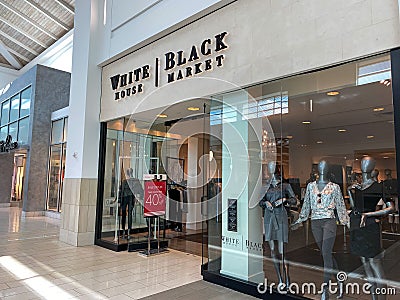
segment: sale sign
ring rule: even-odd
[[[149,180],[144,182],[144,217],[148,217],[155,216],[165,215],[166,207],[166,181],[157,181]]]

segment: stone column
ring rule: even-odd
[[[94,244],[95,232],[95,217],[97,194],[98,160],[100,124],[99,120],[100,108],[101,74],[101,69],[98,65],[104,55],[100,52],[105,49],[103,40],[107,38],[103,16],[103,10],[104,0],[88,0],[86,1],[77,1],[75,9],[73,57],[69,111],[66,169],[64,185],[60,235],[60,240],[72,245],[81,246]]]

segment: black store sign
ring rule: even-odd
[[[145,87],[144,84],[148,79],[153,78],[155,87],[159,87],[161,77],[165,78],[167,84],[191,77],[197,76],[205,72],[209,72],[214,69],[223,67],[225,56],[224,51],[229,48],[225,40],[228,34],[226,31],[216,35],[212,38],[208,38],[197,44],[193,45],[187,49],[174,52],[170,51],[164,54],[162,59],[158,57],[155,58],[154,69],[148,64],[132,69],[126,73],[122,74],[116,74],[110,77],[111,88],[114,92],[114,101],[122,100],[143,92]],[[161,63],[165,66],[160,67]],[[151,76],[153,72],[154,76]]]
[[[237,199],[229,199],[228,197],[228,224],[227,222],[228,227],[227,229],[228,231],[237,232],[237,216],[238,218],[237,211]]]

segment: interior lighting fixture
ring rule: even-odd
[[[318,141],[315,143],[320,144],[324,143],[322,142],[324,141]]]
[[[188,107],[187,110],[192,111],[198,111],[201,109],[198,107]]]
[[[165,114],[158,114],[157,117],[162,118],[166,118],[169,117]]]
[[[311,121],[302,121],[303,124],[311,124]]]
[[[340,92],[336,91],[331,91],[326,93],[328,94],[326,95],[331,96],[335,96],[340,94]]]
[[[385,159],[386,159],[390,158],[387,156],[382,157]]]
[[[391,80],[389,79],[384,79],[386,80],[381,80],[380,83],[385,85],[386,86],[390,86],[391,82]]]
[[[287,135],[286,138],[291,139],[294,137],[291,135]]]
[[[367,139],[371,139],[374,138],[374,135],[369,135],[368,134]]]
[[[339,129],[338,132],[346,132],[348,130],[344,129]]]
[[[384,110],[384,108],[382,107],[376,107],[378,108],[374,108],[373,111],[375,112],[379,112]]]

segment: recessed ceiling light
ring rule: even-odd
[[[374,138],[374,135],[369,135],[368,134],[367,139],[371,139]]]
[[[190,111],[198,111],[201,109],[198,107],[188,107],[187,109]]]
[[[166,118],[169,117],[165,114],[158,114],[157,117],[162,118]]]
[[[376,107],[378,108],[374,108],[373,111],[375,112],[379,112],[384,110],[384,108],[382,107]]]
[[[318,141],[315,143],[320,144],[324,143],[322,142],[324,141]]]
[[[363,157],[367,157],[369,155],[367,154],[363,154]]]
[[[390,158],[387,156],[382,157],[385,159],[386,159]]]
[[[348,130],[344,129],[339,129],[338,132],[346,132]]]
[[[331,91],[326,93],[328,94],[326,95],[331,96],[335,96],[341,94],[337,91]]]
[[[286,136],[288,139],[292,139],[294,137],[292,135],[288,135]]]
[[[303,124],[311,124],[311,121],[302,121]]]

